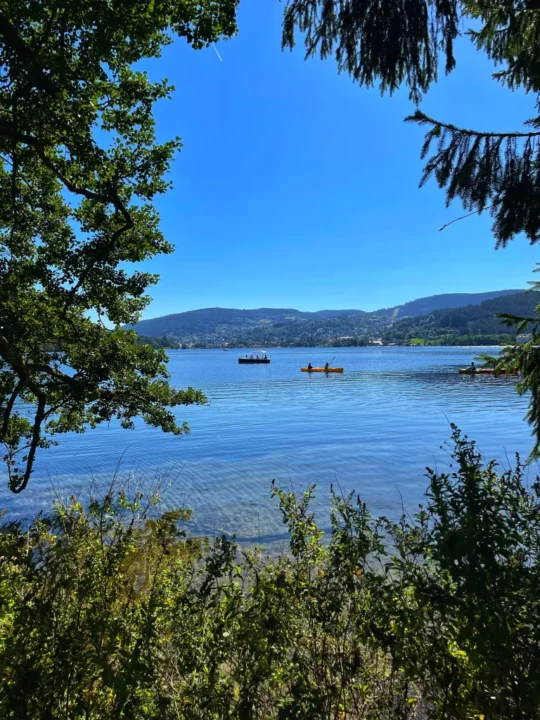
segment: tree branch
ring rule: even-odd
[[[540,7],[534,7],[535,3],[535,0],[530,0],[529,7],[524,7],[517,10],[514,8],[514,4],[511,2],[507,3],[495,4],[487,4],[477,3],[477,8],[483,11],[491,11],[491,10],[499,12],[499,11],[504,10],[508,12],[513,12],[515,9],[516,15],[526,13],[538,11]]]
[[[435,119],[428,116],[418,109],[414,114],[406,117],[404,122],[415,122],[419,124],[429,124],[446,129],[452,132],[467,135],[472,137],[491,138],[530,138],[540,136],[540,131],[532,132],[485,132],[466,129],[458,127],[450,123],[446,123],[440,122]]]
[[[89,274],[103,255],[100,249],[96,249],[95,256],[89,260],[85,268],[83,269],[77,282],[69,292],[68,296],[64,305],[64,315],[67,310],[68,305],[73,299],[75,295],[85,281]],[[120,236],[134,227],[134,223],[130,215],[126,212],[127,220],[124,226],[115,231],[110,241],[105,245],[105,249],[108,250],[113,248]]]
[[[0,355],[13,367],[20,379],[10,398],[4,414],[2,436],[7,432],[7,426],[16,397],[24,387],[28,387],[38,398],[38,403],[34,422],[32,438],[29,448],[25,471],[21,482],[17,485],[14,479],[10,482],[11,490],[17,494],[23,491],[27,485],[31,475],[36,452],[41,439],[41,426],[47,415],[45,411],[46,403],[46,395],[36,382],[32,379],[31,371],[43,372],[71,385],[77,382],[75,378],[59,371],[49,365],[27,365],[21,355],[9,342],[4,336],[0,334]]]
[[[55,166],[53,162],[46,154],[43,143],[37,138],[19,131],[11,123],[0,122],[0,133],[26,145],[35,149],[40,158],[46,167],[51,170],[67,189],[74,193],[90,199],[105,203],[114,202],[114,199],[107,196],[77,185],[64,176],[59,169]]]
[[[100,193],[81,186],[74,183],[61,172],[47,155],[43,143],[37,138],[19,131],[9,123],[4,122],[0,122],[0,134],[8,135],[10,138],[34,148],[45,166],[50,169],[60,182],[71,192],[89,199],[106,204],[113,204],[123,216],[127,224],[133,226],[133,222],[123,200],[115,189],[112,182],[109,181],[105,184],[109,194]]]
[[[40,372],[47,374],[67,384],[72,385],[77,383],[78,375],[70,376],[56,369],[49,365],[43,364],[45,365],[29,365],[27,366],[29,370]]]
[[[107,181],[106,186],[108,194],[99,193],[74,183],[61,172],[47,155],[42,142],[37,138],[20,132],[9,123],[0,122],[0,134],[8,135],[10,138],[34,148],[43,163],[70,192],[101,203],[113,205],[121,214],[125,221],[125,225],[114,232],[110,242],[105,245],[106,249],[113,248],[120,236],[134,227],[134,222],[128,209],[111,181]],[[96,256],[90,260],[82,272],[77,282],[69,292],[64,309],[64,313],[75,295],[99,260],[103,249],[96,250]]]
[[[32,472],[35,454],[41,438],[41,427],[45,414],[45,397],[41,396],[38,401],[38,407],[35,415],[33,433],[28,456],[24,475],[20,484],[16,486],[15,482],[10,483],[10,489],[16,494],[20,493],[26,488]]]
[[[20,393],[24,386],[24,382],[20,379],[16,386],[11,395],[4,412],[2,431],[1,436],[5,437],[8,427],[9,421],[14,404],[16,399]]]
[[[0,354],[13,368],[24,385],[28,387],[36,396],[41,397],[42,391],[33,379],[28,368],[23,358],[16,348],[0,333]]]
[[[472,216],[476,214],[479,214],[485,210],[488,210],[493,206],[491,205],[484,208],[476,210],[464,215],[454,219],[451,221],[443,225],[438,231],[442,231],[454,223],[462,220]]]

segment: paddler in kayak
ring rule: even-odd
[[[471,373],[474,374],[476,373],[476,367],[474,361],[472,361],[470,367]]]
[[[313,367],[311,363],[309,363],[307,367],[308,367],[308,370],[312,370]]]
[[[326,370],[324,371],[328,371],[329,369],[329,365],[328,361],[325,365],[324,369]]]

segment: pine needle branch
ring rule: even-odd
[[[457,133],[471,137],[484,138],[497,138],[501,139],[522,138],[531,138],[540,136],[540,131],[526,132],[490,132],[478,131],[459,127],[451,123],[444,123],[430,117],[421,111],[417,109],[414,114],[406,117],[404,122],[415,122],[421,125],[427,124],[450,131],[452,133]]]
[[[479,214],[483,211],[480,209],[473,211],[457,218],[456,218],[449,222],[445,224],[439,229],[439,233],[445,229],[454,223],[462,220],[477,214]],[[488,210],[493,206],[491,205],[482,209]]]

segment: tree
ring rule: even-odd
[[[347,72],[359,85],[370,87],[379,81],[381,92],[391,93],[404,84],[409,88],[411,99],[417,106],[432,83],[437,81],[441,59],[448,74],[456,67],[455,40],[464,34],[498,66],[492,77],[512,91],[520,88],[536,97],[536,116],[526,121],[524,129],[514,132],[460,128],[449,122],[429,117],[418,108],[406,120],[428,128],[421,156],[427,159],[420,185],[433,177],[446,195],[447,204],[458,198],[470,214],[489,212],[493,218],[493,231],[498,249],[522,232],[533,245],[540,240],[540,2],[536,0],[390,0],[381,3],[376,0],[289,0],[284,16],[283,47],[294,48],[297,29],[302,33],[307,57],[335,55],[339,70]],[[540,357],[534,346],[540,345],[540,305],[536,315],[521,327],[533,326],[533,338],[527,346],[515,345],[501,362],[513,361],[523,372],[526,389],[532,393],[528,417],[537,439],[535,454],[540,454]]]
[[[9,0],[0,6],[0,439],[5,446],[10,489],[22,492],[30,479],[37,449],[46,447],[57,432],[80,431],[116,417],[125,428],[132,427],[135,416],[165,431],[180,434],[188,428],[177,424],[170,406],[204,402],[203,393],[192,389],[177,391],[168,386],[164,351],[137,344],[135,333],[122,330],[121,325],[135,323],[148,300],[145,290],[157,277],[138,271],[130,272],[129,265],[173,249],[161,233],[153,199],[170,188],[166,175],[172,158],[182,145],[178,138],[159,144],[155,138],[154,103],[169,97],[173,88],[165,81],[151,82],[137,63],[157,57],[176,34],[197,50],[236,32],[235,16],[237,0],[61,0]]]

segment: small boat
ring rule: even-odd
[[[500,370],[493,368],[478,368],[474,369],[468,368],[463,368],[459,369],[459,374],[474,375],[479,374],[502,375],[517,375],[519,372],[511,370],[506,371],[505,369]]]
[[[300,372],[306,372],[310,373],[313,372],[336,373],[343,373],[343,368],[331,367],[327,368],[321,367],[314,367],[310,368],[306,367],[302,367]]]
[[[266,357],[261,358],[243,357],[245,358],[240,357],[239,359],[238,357],[238,363],[241,364],[268,364],[270,363],[270,359]]]

